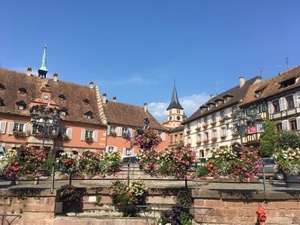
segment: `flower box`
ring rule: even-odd
[[[208,126],[208,124],[203,124],[202,126],[205,130]]]
[[[197,127],[196,130],[198,133],[201,129],[201,127]]]
[[[91,143],[93,142],[93,138],[88,136],[89,137],[86,137],[85,141],[90,144]]]
[[[211,126],[215,126],[216,125],[216,121],[212,121],[210,124]]]
[[[238,137],[239,135],[239,133],[237,132],[233,132],[231,135],[234,137]]]
[[[226,139],[227,136],[225,135],[223,135],[219,138],[224,139]]]
[[[219,121],[220,123],[224,123],[226,121],[222,118],[220,118]]]
[[[70,141],[70,137],[69,139],[68,135],[64,134],[62,134],[60,138],[62,141],[66,142]]]
[[[117,135],[115,131],[111,131],[110,134],[111,137],[116,137]]]
[[[202,143],[206,144],[210,141],[207,139],[202,141],[204,142]]]
[[[198,146],[200,146],[202,142],[201,141],[197,141],[196,144]]]
[[[13,133],[14,137],[17,138],[23,138],[27,136],[25,132],[17,130],[16,129]]]
[[[212,142],[216,142],[217,141],[217,137],[212,137],[211,140]]]

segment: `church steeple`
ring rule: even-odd
[[[39,70],[38,71],[38,75],[39,77],[44,79],[45,77],[46,79],[46,75],[48,71],[46,65],[47,67],[47,44],[45,44],[43,53],[41,66]]]
[[[172,95],[171,102],[167,109],[167,110],[172,109],[183,109],[183,108],[179,102],[177,94],[177,91],[175,86],[175,82],[174,81],[174,86]]]
[[[166,121],[169,121],[165,123],[167,127],[174,128],[180,126],[181,123],[184,119],[184,115],[183,108],[179,102],[176,88],[175,84],[175,80],[174,82],[174,86],[172,95],[171,102],[167,109],[168,120]]]

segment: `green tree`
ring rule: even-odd
[[[271,157],[273,154],[275,150],[275,143],[277,143],[278,138],[278,134],[276,131],[276,124],[274,121],[270,121],[266,120],[263,122],[264,132],[261,134],[260,139],[260,156],[263,157]]]
[[[298,133],[293,132],[289,131],[284,131],[280,133],[278,138],[277,141],[276,147],[286,150],[289,147],[296,149],[294,148],[299,148],[300,146],[300,134]]]

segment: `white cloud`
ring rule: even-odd
[[[204,93],[200,94],[194,94],[190,96],[186,96],[181,98],[179,98],[179,101],[182,106],[187,117],[191,116],[193,113],[197,111],[199,107],[203,104],[209,99],[209,95],[207,95]],[[148,105],[148,109],[151,114],[159,121],[162,121],[167,119],[167,112],[166,110],[170,102],[153,102],[149,104]]]

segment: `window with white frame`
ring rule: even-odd
[[[227,135],[227,128],[225,127],[221,127],[220,134],[221,132],[221,137],[226,137]]]
[[[294,104],[294,98],[291,94],[291,96],[287,96],[286,99],[287,105],[287,109],[293,109],[295,107]]]
[[[97,141],[98,139],[98,131],[87,129],[83,129],[81,132],[81,140],[86,140],[88,138],[92,138],[93,141]]]
[[[24,131],[24,123],[15,122],[14,124],[13,131]]]

